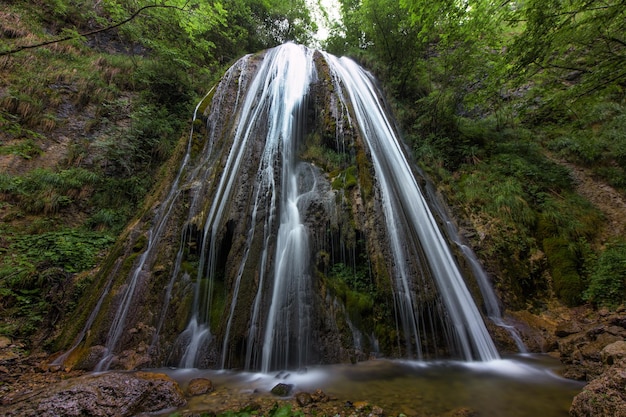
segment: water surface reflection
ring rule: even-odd
[[[341,399],[356,401],[367,401],[383,408],[386,415],[429,416],[442,415],[459,408],[466,407],[476,412],[482,417],[567,417],[572,398],[582,389],[582,383],[558,377],[559,361],[544,355],[520,355],[514,357],[488,362],[425,362],[390,360],[374,360],[351,365],[334,365],[310,367],[305,371],[284,372],[269,374],[227,371],[169,369],[164,371],[184,386],[192,378],[203,377],[211,379],[216,386],[224,386],[242,393],[267,393],[279,382],[294,384],[294,392],[303,391],[312,392],[318,389]]]

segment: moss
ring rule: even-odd
[[[351,317],[352,318],[356,318],[365,316],[371,314],[373,310],[374,305],[374,301],[370,294],[363,293],[355,291],[350,290],[346,292],[346,306]]]
[[[367,199],[371,198],[373,191],[373,183],[372,179],[373,167],[370,160],[369,160],[365,151],[362,146],[359,146],[357,151],[356,160],[358,171],[359,184],[360,184],[362,193],[364,198]]]
[[[349,189],[355,187],[357,184],[357,166],[350,166],[349,167],[335,175],[332,184],[332,188],[336,190],[341,189]]]
[[[205,113],[212,101],[216,90],[216,86],[213,86],[209,91],[203,98],[198,105],[197,110],[197,115],[205,115]]]
[[[556,295],[569,306],[573,306],[580,303],[584,287],[583,281],[577,270],[577,258],[570,248],[569,242],[563,238],[558,237],[544,239],[543,244],[544,251],[547,257],[553,281],[553,287]]]
[[[210,316],[210,325],[212,329],[217,329],[223,321],[225,305],[226,305],[226,290],[223,282],[216,281],[214,282],[213,297],[211,305]]]

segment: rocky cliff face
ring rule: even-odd
[[[280,106],[281,100],[264,102],[264,96],[250,97],[249,91],[255,91],[258,71],[265,71],[264,55],[247,56],[232,67],[212,93],[199,106],[199,115],[185,150],[181,150],[181,164],[144,218],[130,227],[99,273],[95,287],[83,301],[83,315],[57,339],[67,352],[58,360],[78,369],[111,368],[175,365],[188,361],[190,348],[197,349],[195,367],[261,367],[262,344],[269,325],[259,318],[272,313],[276,285],[272,277],[282,261],[273,257],[280,242],[286,207],[284,190],[290,180],[297,184],[297,207],[306,238],[297,238],[292,245],[303,245],[303,256],[304,272],[287,272],[289,282],[296,280],[294,274],[304,273],[308,278],[294,290],[292,298],[280,307],[288,324],[285,339],[287,350],[301,351],[306,363],[332,363],[360,360],[371,355],[402,356],[420,351],[424,358],[458,355],[445,339],[452,336],[446,325],[446,307],[429,272],[425,252],[414,242],[405,241],[409,255],[402,260],[409,276],[415,277],[403,296],[412,297],[422,336],[414,340],[397,316],[398,296],[392,277],[398,267],[390,240],[390,233],[382,209],[381,185],[374,171],[371,153],[349,105],[325,58],[318,52],[309,51],[314,68],[304,101],[293,110],[295,143],[273,143],[273,106]],[[294,162],[286,161],[289,145],[295,152]],[[283,366],[295,366],[289,352]],[[282,174],[290,168],[292,177]]]

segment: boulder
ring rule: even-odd
[[[626,341],[620,340],[621,341],[616,341],[604,347],[600,353],[603,364],[606,365],[611,366],[617,363],[622,359],[626,359]]]
[[[187,389],[187,396],[193,396],[200,395],[212,392],[214,388],[211,380],[204,378],[193,378],[189,383]]]
[[[299,406],[303,407],[308,405],[312,403],[313,401],[312,397],[309,393],[305,392],[300,392],[295,395],[296,402],[297,402]]]
[[[558,347],[560,355],[560,360],[564,364],[566,369],[563,376],[573,379],[590,381],[600,376],[604,370],[604,360],[601,353],[604,348],[615,343],[623,342],[622,337],[616,335],[615,325],[609,325],[593,323],[586,325],[579,323],[571,323],[566,326],[564,323],[563,329],[570,329],[567,331],[564,330],[558,333],[564,335],[558,339]],[[577,328],[581,330],[577,333],[569,333]]]
[[[288,396],[290,395],[294,385],[282,383],[279,383],[271,389],[271,393],[278,396],[285,397],[283,396]]]
[[[579,323],[575,321],[568,321],[560,323],[556,328],[555,333],[556,336],[561,338],[564,337],[581,332],[583,330]]]
[[[132,416],[142,413],[154,413],[182,406],[186,403],[183,393],[177,383],[165,374],[145,372],[111,372],[99,374],[90,374],[62,381],[16,399],[4,409],[4,417],[28,417],[36,415],[42,417],[59,417],[80,416],[107,417],[111,416],[120,417]]]
[[[11,339],[5,336],[0,335],[0,349],[4,349],[10,346],[12,342],[11,343]]]
[[[569,411],[571,417],[626,417],[626,361],[622,360],[617,364],[610,367],[599,377],[593,380],[583,388],[582,392],[575,396]]]

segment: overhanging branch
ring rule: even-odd
[[[68,36],[53,40],[27,45],[19,46],[9,50],[4,51],[0,51],[0,56],[9,55],[28,49],[33,49],[57,43],[83,37],[87,37],[114,29],[129,22],[138,16],[144,10],[152,8],[168,8],[186,11],[184,8],[171,5],[148,5],[142,7],[137,10],[130,16],[124,20],[110,26],[109,26],[91,31]]]

